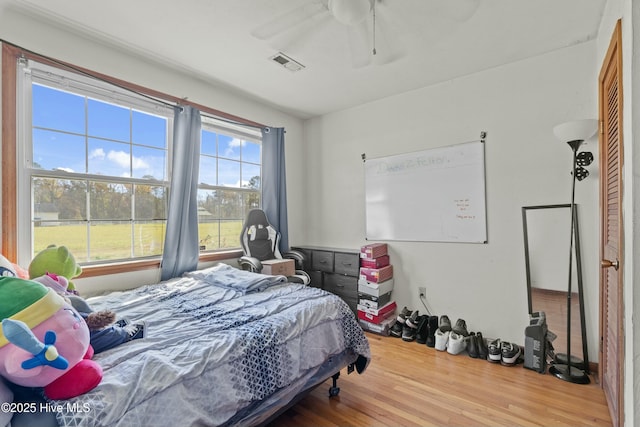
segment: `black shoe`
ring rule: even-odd
[[[452,330],[450,320],[447,315],[441,315],[439,325],[437,329],[440,329],[441,332],[447,332]]]
[[[410,316],[411,316],[412,312],[411,310],[410,310],[405,306],[402,310],[397,316],[396,320],[402,323],[403,325]]]
[[[416,337],[417,328],[414,328],[410,326],[406,325],[403,328],[402,335],[402,339],[405,341],[414,341]]]
[[[419,315],[419,311],[417,310],[412,312],[410,316],[406,319],[406,325],[414,329],[418,329],[419,320],[418,322]]]
[[[427,330],[427,334],[426,345],[431,348],[435,347],[435,334],[438,327],[438,316],[429,316],[428,319]]]
[[[115,322],[114,324],[119,327],[124,327],[130,324],[131,323],[129,319],[124,318]]]
[[[485,341],[481,332],[477,332],[476,335],[476,341],[478,349],[478,358],[487,360],[488,355],[488,349]]]
[[[391,327],[390,331],[390,335],[394,337],[400,337],[402,336],[403,328],[404,324],[396,320],[396,323]]]
[[[458,319],[452,329],[456,333],[465,337],[469,336],[469,332],[467,330],[466,324],[465,320],[461,319]]]
[[[420,344],[425,344],[427,340],[428,334],[428,321],[430,316],[426,315],[421,315],[423,316],[419,316],[417,329],[416,336],[416,342]]]
[[[508,366],[513,366],[516,364],[521,353],[520,347],[516,344],[508,342],[501,342],[501,364]]]
[[[467,338],[468,342],[467,345],[467,349],[468,355],[472,358],[478,358],[479,356],[478,343],[477,345],[476,334],[472,331]]]
[[[145,326],[144,322],[140,322],[142,323],[132,324],[125,326],[125,330],[128,332],[128,336],[126,340],[128,342],[136,339],[140,339],[145,337]]]
[[[501,362],[502,358],[501,349],[501,341],[499,338],[490,342],[488,346],[488,356],[487,360],[493,363],[497,363]]]

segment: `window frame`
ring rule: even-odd
[[[129,218],[121,220],[114,219],[105,221],[127,223],[133,228],[145,220],[134,216],[135,194],[135,187],[140,185],[163,187],[167,196],[170,190],[171,144],[173,129],[173,108],[159,102],[148,100],[141,96],[96,79],[50,66],[37,61],[20,59],[17,63],[17,101],[19,110],[17,116],[18,140],[25,142],[17,147],[17,171],[18,187],[17,196],[18,212],[30,212],[29,216],[21,214],[18,218],[19,235],[28,236],[29,244],[19,245],[17,260],[25,264],[34,256],[33,249],[35,242],[34,216],[35,196],[33,192],[33,180],[38,178],[84,182],[87,184],[87,219],[74,221],[61,220],[61,222],[84,223],[87,240],[86,254],[91,255],[91,249],[95,241],[90,237],[94,227],[106,220],[100,219],[89,209],[91,194],[89,189],[92,185],[100,183],[125,185],[131,188],[131,210]],[[163,147],[165,160],[163,180],[151,180],[134,177],[130,159],[129,170],[130,176],[105,175],[89,171],[67,172],[33,167],[33,89],[34,85],[61,91],[84,98],[84,113],[83,120],[85,124],[83,134],[71,133],[87,140],[114,141],[100,136],[91,135],[86,123],[89,105],[92,100],[119,106],[129,111],[129,134],[131,135],[132,118],[131,112],[135,111],[162,117],[167,121],[165,146]],[[144,256],[126,257],[103,261],[91,260],[79,263],[84,267],[106,263],[115,263],[158,258],[159,254]],[[128,142],[131,158],[135,147],[142,147],[130,138]],[[88,151],[85,155],[85,167],[88,167]],[[165,203],[165,227],[168,204]],[[56,132],[68,133],[58,129],[50,129]],[[132,245],[130,255],[135,250]]]
[[[243,160],[241,149],[239,159],[230,159],[221,155],[217,150],[215,155],[200,153],[200,159],[204,156],[216,159],[216,184],[206,184],[198,181],[197,188],[198,191],[232,191],[241,194],[241,197],[245,197],[245,194],[257,193],[261,204],[262,198],[262,136],[259,130],[247,129],[207,117],[203,117],[201,133],[207,131],[241,140],[260,145],[260,163],[256,163],[251,161]],[[240,165],[240,173],[239,178],[242,183],[242,167],[244,164],[258,166],[260,171],[260,188],[256,189],[239,186],[227,186],[219,182],[219,160],[238,162]],[[233,220],[228,218],[223,218],[218,214],[218,218],[213,221],[218,221],[218,238],[221,239],[221,225],[224,221]],[[209,253],[213,251],[219,251],[225,249],[203,250],[201,248],[200,253]],[[247,212],[243,212],[243,216],[234,219],[244,222]],[[240,208],[244,211],[246,206],[242,202]],[[240,234],[238,233],[238,243]],[[217,145],[216,150],[220,147]]]
[[[2,196],[0,219],[1,245],[2,252],[9,260],[16,260],[20,244],[18,233],[18,196],[17,121],[17,95],[18,73],[17,62],[19,58],[31,59],[58,68],[86,74],[124,88],[171,103],[194,106],[203,113],[256,128],[263,128],[265,125],[195,103],[138,85],[40,55],[5,42],[1,42],[2,49],[1,70],[2,79],[0,92],[1,96],[2,133],[1,142],[2,176],[0,192]],[[160,268],[160,257],[152,259],[119,261],[117,262],[83,266],[82,278]],[[210,262],[237,258],[243,254],[241,249],[200,253],[199,262]]]

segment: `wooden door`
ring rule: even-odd
[[[622,98],[621,29],[618,21],[599,76],[600,162],[600,251],[602,267],[600,277],[600,349],[599,374],[608,404],[614,426],[619,426],[624,422],[623,413],[623,394],[624,342],[623,315],[624,311],[622,278],[623,242],[623,226],[621,212],[622,192],[623,141],[622,134]]]

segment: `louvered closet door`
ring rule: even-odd
[[[600,279],[600,335],[601,339],[599,369],[601,383],[605,393],[614,426],[619,426],[623,421],[623,337],[623,297],[622,290],[623,228],[621,211],[622,191],[622,181],[621,177],[623,161],[622,150],[622,103],[621,42],[620,21],[618,21],[599,78],[599,95],[601,131],[600,136],[600,206],[601,228],[600,249],[602,265]]]

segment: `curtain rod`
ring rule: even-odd
[[[199,110],[202,116],[213,119],[236,125],[260,129],[270,127],[260,123],[252,121],[217,110],[189,101],[185,98],[179,98],[146,88],[112,77],[80,67],[71,64],[36,52],[25,48],[21,46],[0,38],[0,42],[14,48],[24,57],[45,62],[56,65],[65,69],[73,71],[88,77],[110,84],[119,88],[172,108],[180,108],[185,105],[191,106]],[[135,89],[130,86],[139,87],[145,91],[153,93],[152,96],[138,89]],[[170,101],[165,100],[168,97]]]

